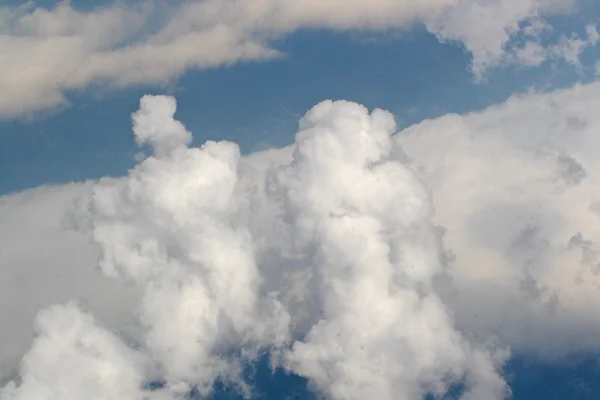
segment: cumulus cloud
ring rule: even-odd
[[[271,191],[284,205],[282,218],[290,222],[290,236],[296,248],[305,254],[306,264],[313,274],[321,317],[311,328],[305,339],[294,342],[288,361],[294,371],[311,379],[328,397],[333,399],[396,398],[419,399],[429,391],[441,396],[449,389],[449,385],[466,377],[467,387],[464,399],[504,398],[504,382],[496,373],[493,357],[485,351],[475,349],[455,330],[449,312],[431,286],[433,277],[441,272],[441,250],[431,220],[432,208],[426,191],[412,171],[391,158],[395,125],[392,115],[379,109],[370,114],[365,108],[354,103],[326,101],[313,108],[301,121],[292,163],[274,172]]]
[[[246,394],[253,390],[242,378],[241,366],[268,352],[274,365],[310,379],[317,391],[332,399],[420,397],[425,393],[442,394],[451,387],[464,386],[463,399],[504,398],[507,388],[498,371],[511,351],[553,357],[599,348],[600,326],[592,313],[600,304],[598,292],[600,256],[597,223],[600,213],[598,145],[600,82],[549,93],[517,96],[480,112],[428,120],[397,133],[392,115],[345,101],[319,103],[302,118],[294,146],[241,157],[235,143],[210,141],[198,148],[189,147],[190,133],[174,117],[176,101],[169,97],[144,96],[132,118],[137,143],[150,146],[150,154],[124,177],[26,192],[1,198],[3,221],[2,284],[6,281],[3,322],[3,379],[15,378],[0,391],[2,400],[37,398],[77,398],[91,390],[102,398],[181,398],[192,389],[208,395],[216,378],[236,383]],[[65,209],[78,228],[76,232],[62,230]],[[44,243],[44,253],[31,252],[31,243]],[[37,315],[34,338],[32,322],[37,311],[55,302]],[[93,271],[96,264],[112,281]]]
[[[326,101],[314,107],[302,120],[291,162],[278,163],[270,154],[242,159],[234,142],[208,142],[199,148],[188,148],[189,134],[173,117],[175,106],[173,98],[145,96],[132,117],[137,143],[149,142],[154,152],[122,178],[101,179],[78,201],[74,219],[100,249],[99,267],[106,275],[127,282],[144,294],[136,306],[136,320],[130,329],[104,327],[74,304],[55,305],[37,316],[37,334],[19,369],[20,382],[11,382],[1,391],[2,400],[44,398],[78,398],[91,391],[101,398],[160,396],[179,398],[192,390],[207,396],[217,378],[230,379],[244,387],[239,375],[240,363],[257,358],[261,351],[270,351],[274,364],[308,378],[322,394],[334,399],[358,399],[370,394],[382,399],[419,398],[428,393],[443,395],[453,383],[465,385],[464,399],[502,399],[507,387],[497,371],[507,355],[500,349],[473,342],[455,328],[450,311],[438,294],[432,280],[443,271],[443,255],[437,230],[431,223],[432,209],[429,194],[412,171],[393,157],[394,117],[381,110],[369,111],[355,103]],[[153,393],[151,382],[160,382],[160,390]]]
[[[133,351],[108,331],[98,326],[92,316],[84,313],[74,304],[69,303],[63,306],[57,305],[47,309],[40,313],[37,319],[37,336],[32,347],[23,359],[21,366],[22,381],[18,387],[12,382],[0,390],[0,399],[51,399],[74,400],[84,398],[107,399],[125,398],[132,399],[141,399],[141,391],[143,375],[142,364]]]
[[[40,309],[54,303],[76,300],[109,327],[124,327],[132,314],[132,309],[137,297],[134,290],[126,290],[116,281],[108,279],[93,267],[100,253],[98,249],[90,244],[87,236],[70,229],[69,215],[76,199],[91,188],[91,182],[58,186],[41,187],[16,194],[0,197],[0,279],[0,344],[0,383],[15,377],[18,362],[28,348],[33,337],[32,322]]]
[[[548,26],[543,17],[568,11],[575,5],[575,1],[553,0],[436,0],[418,1],[414,0],[334,1],[254,0],[250,1],[224,0],[195,1],[190,0],[166,5],[159,1],[126,3],[121,2],[88,11],[78,11],[67,1],[60,2],[52,9],[36,8],[30,3],[17,7],[0,7],[0,89],[0,118],[17,117],[67,104],[67,93],[102,83],[104,87],[121,88],[133,85],[165,85],[191,68],[211,68],[247,60],[264,60],[280,57],[281,53],[270,45],[271,39],[292,33],[300,28],[324,28],[338,30],[375,30],[406,29],[421,22],[441,40],[462,43],[473,56],[472,70],[479,79],[488,69],[506,62],[516,62],[536,65],[556,54],[538,43],[541,26]],[[560,48],[572,56],[581,48],[574,42],[563,42]]]
[[[189,134],[183,125],[173,119],[175,103],[173,98],[145,96],[141,102],[141,108],[133,117],[136,140],[141,143],[147,140],[152,144],[154,153],[135,168],[127,179],[102,181],[94,188],[90,204],[92,237],[103,251],[99,265],[106,274],[120,277],[138,284],[144,292],[140,313],[140,322],[145,333],[140,340],[158,362],[165,379],[170,382],[183,382],[205,393],[209,392],[215,378],[227,368],[221,356],[237,346],[280,346],[287,337],[287,316],[277,311],[281,308],[275,299],[259,297],[260,274],[256,263],[253,237],[246,222],[249,211],[239,173],[240,154],[236,144],[223,142],[208,142],[200,148],[187,148]]]

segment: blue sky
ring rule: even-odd
[[[7,105],[6,112],[1,108],[11,100],[0,101],[0,193],[4,197],[47,184],[63,185],[73,181],[94,180],[107,176],[122,177],[136,164],[134,157],[139,150],[131,132],[131,114],[140,108],[140,98],[146,94],[174,96],[177,100],[176,118],[193,134],[193,146],[198,146],[208,140],[224,140],[236,142],[244,154],[291,145],[298,130],[298,119],[317,103],[327,99],[352,101],[365,105],[368,109],[381,108],[390,111],[395,117],[399,131],[427,119],[436,119],[452,113],[467,114],[503,103],[512,96],[531,92],[548,93],[577,84],[592,85],[596,79],[596,63],[600,58],[600,46],[590,45],[579,56],[579,68],[556,56],[537,66],[529,66],[519,62],[511,63],[502,58],[499,66],[489,67],[482,82],[477,80],[471,68],[477,50],[469,42],[472,32],[468,30],[457,40],[451,40],[454,31],[434,28],[410,14],[415,24],[374,33],[357,30],[352,25],[333,30],[312,22],[274,37],[268,44],[286,55],[275,59],[242,61],[210,68],[186,68],[180,77],[173,74],[165,85],[148,78],[147,82],[116,85],[102,83],[102,79],[116,80],[120,78],[101,76],[81,84],[68,82],[59,88],[68,100],[68,104],[53,103],[49,106],[29,103],[15,111]],[[504,366],[503,372],[516,400],[600,399],[600,373],[595,344],[576,352],[560,351],[561,357],[553,358],[545,345],[528,350],[528,340],[515,339],[506,340],[517,350]],[[595,0],[581,1],[576,4],[575,11],[523,15],[520,25],[542,18],[554,29],[539,38],[539,43],[548,48],[575,33],[584,39],[587,27],[600,22],[600,8]],[[307,386],[310,379],[278,370],[273,376],[263,361],[258,361],[256,375],[249,378],[262,399],[309,399],[315,397]],[[44,84],[24,83],[19,90],[0,80],[0,94],[15,97],[39,87],[41,97],[52,94]],[[64,7],[83,12],[96,12],[96,6],[111,7],[111,2],[74,1]],[[213,399],[236,398],[232,391],[220,388],[212,395]],[[470,329],[469,319],[456,310],[460,329]],[[0,33],[10,38],[19,36],[19,31],[3,27],[0,20]],[[528,39],[519,33],[506,45],[506,49]],[[22,1],[4,0],[8,10],[21,5]],[[53,8],[55,1],[37,1],[39,7]],[[525,324],[514,329],[523,337],[529,334]],[[15,304],[26,303],[17,293],[8,303]],[[481,334],[477,323],[465,336]],[[585,325],[572,329],[587,338]],[[180,1],[166,6],[176,9]],[[580,347],[569,342],[564,348]],[[565,343],[575,337],[565,334]],[[152,23],[143,29],[157,29]],[[159,13],[158,19],[169,18]],[[37,230],[34,221],[30,229]]]
[[[505,372],[509,378],[514,399],[556,400],[569,399],[596,399],[600,391],[600,386],[598,382],[600,371],[596,357],[590,355],[583,358],[576,356],[574,360],[557,363],[549,363],[541,362],[526,356],[517,357],[507,365]],[[284,398],[295,399],[314,399],[315,397],[308,387],[306,380],[294,375],[289,375],[279,369],[274,375],[265,363],[260,363],[251,378],[256,384],[255,390],[259,399],[272,400]],[[212,400],[243,399],[244,397],[234,390],[218,390],[211,398]]]
[[[251,62],[215,69],[189,71],[166,88],[148,87],[116,91],[97,88],[67,93],[71,104],[65,109],[40,113],[27,118],[0,120],[0,128],[3,132],[0,161],[3,170],[9,171],[0,183],[0,193],[8,193],[51,182],[58,183],[122,174],[133,165],[132,155],[137,152],[131,136],[128,115],[136,109],[139,98],[144,94],[174,93],[178,100],[178,117],[193,132],[196,143],[218,139],[237,141],[245,152],[291,144],[296,131],[298,117],[322,99],[345,99],[358,102],[370,108],[380,107],[393,112],[400,127],[449,113],[463,113],[501,102],[513,94],[533,89],[545,91],[593,79],[598,50],[592,47],[582,55],[583,70],[579,73],[564,62],[546,64],[537,68],[510,66],[490,71],[487,81],[477,84],[469,70],[471,55],[458,44],[442,43],[420,26],[408,31],[395,33],[342,33],[307,29],[276,41],[276,48],[286,53],[286,58],[269,62]],[[581,13],[557,17],[552,21],[559,29],[552,35],[582,31],[582,21],[594,21],[600,13],[592,3],[580,5]],[[89,1],[72,2],[83,10],[92,6]],[[50,0],[40,6],[55,4]]]

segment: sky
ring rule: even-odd
[[[600,321],[594,311],[600,304],[600,165],[597,160],[600,99],[600,8],[595,0],[443,0],[303,1],[280,0],[4,1],[0,10],[0,400],[57,399],[357,399],[597,399],[600,395]]]

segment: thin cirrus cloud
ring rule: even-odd
[[[209,142],[198,148],[189,148],[190,134],[174,117],[174,98],[145,96],[133,118],[135,138],[140,145],[150,144],[154,152],[123,177],[30,191],[5,197],[0,208],[5,215],[31,215],[32,222],[20,225],[23,235],[43,224],[54,239],[43,265],[48,276],[66,275],[70,284],[59,292],[35,295],[37,275],[21,271],[34,263],[26,246],[15,247],[1,282],[21,279],[21,287],[8,285],[3,293],[13,300],[13,307],[0,317],[18,324],[3,340],[12,353],[1,357],[6,385],[0,392],[3,400],[42,398],[74,399],[91,392],[107,397],[178,399],[192,389],[208,394],[216,378],[230,381],[251,393],[252,383],[243,381],[239,366],[268,350],[274,363],[310,380],[316,390],[332,399],[393,398],[419,399],[425,393],[443,394],[453,383],[465,386],[462,399],[503,399],[509,389],[499,371],[511,354],[530,353],[547,359],[599,348],[600,327],[592,311],[598,308],[600,245],[596,220],[600,217],[599,166],[593,150],[598,146],[600,82],[548,93],[521,95],[482,111],[425,121],[396,133],[392,114],[343,101],[322,101],[302,118],[294,146],[243,156],[233,142]],[[82,257],[80,269],[71,269],[69,249]],[[113,297],[92,291],[97,282],[105,282]],[[33,340],[31,310],[53,304],[37,316]],[[79,291],[90,293],[84,302],[72,303],[67,298],[81,298]],[[2,232],[10,245],[11,224],[2,225]],[[56,212],[50,220],[43,211],[52,204]],[[164,383],[152,391],[149,381]],[[77,231],[63,229],[67,220]],[[93,271],[95,255],[100,272]]]
[[[549,59],[563,59],[577,64],[579,54],[587,47],[597,43],[596,30],[591,24],[584,36],[568,36],[551,45],[543,42],[542,36],[553,29],[544,17],[572,12],[577,6],[577,1],[549,0],[468,0],[338,1],[307,1],[300,3],[290,0],[211,0],[207,1],[186,1],[168,5],[159,2],[125,3],[121,2],[88,11],[78,11],[68,2],[63,2],[51,9],[35,8],[29,3],[19,7],[0,7],[0,118],[20,117],[68,104],[67,93],[98,84],[114,88],[122,88],[134,85],[162,85],[176,79],[189,69],[216,67],[243,61],[279,58],[283,54],[270,45],[271,39],[290,34],[302,28],[323,28],[335,30],[374,30],[407,29],[416,24],[422,24],[442,41],[460,42],[473,56],[471,68],[476,79],[484,79],[486,71],[499,65],[511,64],[538,65]]]

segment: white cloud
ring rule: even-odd
[[[90,245],[87,237],[68,228],[68,216],[73,202],[90,188],[90,183],[48,187],[42,187],[16,194],[0,197],[0,297],[0,375],[0,383],[16,375],[18,360],[23,356],[33,337],[32,321],[39,310],[51,304],[76,299],[90,310],[105,324],[112,327],[124,327],[132,314],[132,306],[136,297],[135,291],[122,289],[115,281],[106,278],[94,267],[99,253],[98,249]]]
[[[562,59],[580,69],[581,68],[580,57],[586,48],[596,46],[598,43],[600,36],[597,31],[595,25],[587,25],[585,29],[587,37],[582,39],[578,35],[574,34],[569,38],[562,36],[559,43],[550,47],[549,50],[549,56],[555,58]]]
[[[542,355],[560,355],[576,350],[599,349],[600,325],[591,313],[600,305],[600,296],[598,211],[600,169],[595,152],[599,144],[597,134],[600,124],[596,110],[600,104],[600,83],[594,83],[548,94],[534,94],[513,97],[504,104],[464,116],[450,115],[414,126],[396,135],[396,141],[413,161],[414,167],[432,192],[436,210],[434,221],[447,229],[444,242],[455,257],[449,270],[452,280],[452,288],[445,299],[449,301],[461,327],[483,337],[494,333],[515,350],[535,351]]]
[[[595,45],[599,43],[600,41],[600,35],[597,30],[597,27],[594,25],[587,25],[585,29],[588,37],[588,40],[591,45]]]
[[[134,125],[133,129],[137,145],[151,144],[154,153],[159,157],[168,155],[172,152],[188,145],[192,139],[191,135],[180,122],[173,119],[176,109],[176,104],[174,98],[164,97],[155,98],[149,97],[145,97],[141,99],[140,109],[133,117]]]
[[[311,379],[331,399],[362,399],[370,397],[381,399],[421,399],[427,389],[437,394],[446,393],[449,384],[467,376],[465,399],[499,399],[504,397],[505,383],[496,373],[493,357],[486,352],[472,347],[454,328],[451,317],[432,286],[432,279],[441,272],[441,251],[435,229],[430,220],[432,211],[427,192],[412,171],[391,157],[393,145],[391,135],[395,129],[394,116],[381,110],[369,111],[355,103],[326,101],[316,106],[302,119],[291,164],[275,171],[271,183],[272,194],[284,204],[282,219],[289,221],[290,236],[295,250],[303,256],[306,269],[313,274],[321,317],[309,331],[305,339],[294,342],[288,362],[294,371]]]
[[[41,392],[54,399],[93,391],[101,398],[140,397],[142,383],[158,379],[168,383],[162,394],[175,396],[193,386],[206,395],[217,377],[235,378],[240,360],[230,354],[241,349],[241,359],[257,357],[259,349],[270,349],[276,361],[315,382],[319,390],[335,399],[361,398],[367,393],[383,399],[399,397],[418,398],[427,391],[443,393],[451,382],[465,381],[468,398],[501,398],[506,386],[496,371],[504,354],[470,342],[454,328],[449,311],[437,294],[432,279],[441,272],[441,251],[436,230],[430,222],[431,208],[426,191],[411,170],[392,159],[394,122],[391,114],[345,102],[324,102],[312,109],[302,121],[292,164],[279,167],[267,158],[273,153],[242,159],[235,143],[209,142],[197,149],[185,146],[190,134],[174,119],[174,102],[171,98],[146,96],[132,119],[137,142],[149,141],[155,151],[122,179],[104,179],[94,185],[86,201],[79,201],[75,219],[101,249],[100,267],[107,275],[126,280],[143,291],[134,328],[114,335],[71,305],[52,307],[38,318],[39,335],[20,368],[21,382],[4,388],[3,400],[36,398]],[[93,373],[68,378],[73,366]]]
[[[542,64],[548,57],[546,48],[538,43],[532,42],[528,42],[520,48],[517,49],[515,54],[517,59],[525,66],[538,66]]]
[[[165,85],[191,68],[210,68],[247,60],[266,60],[282,55],[268,44],[271,38],[292,33],[298,29],[309,27],[342,30],[373,30],[406,29],[422,21],[440,40],[460,41],[473,56],[473,70],[477,77],[482,77],[486,70],[506,62],[525,62],[531,64],[531,57],[515,58],[515,37],[528,37],[527,42],[533,42],[547,24],[541,19],[546,15],[560,13],[570,9],[575,1],[551,0],[459,0],[415,0],[339,1],[254,0],[250,1],[226,0],[189,1],[167,5],[159,2],[121,3],[85,12],[75,10],[67,1],[51,9],[35,8],[31,5],[14,8],[0,7],[0,94],[0,118],[18,117],[67,104],[66,93],[96,84],[114,88],[121,88],[133,85]]]
[[[109,384],[104,399],[119,392],[138,397],[140,382],[163,379],[168,385],[154,396],[172,397],[194,385],[206,393],[217,376],[239,381],[239,362],[256,357],[260,349],[272,352],[274,361],[312,380],[318,389],[331,398],[418,398],[426,390],[442,392],[450,382],[465,382],[469,389],[465,398],[503,398],[504,383],[495,370],[506,360],[505,348],[550,357],[599,348],[600,326],[593,312],[599,305],[599,165],[594,149],[598,148],[600,82],[551,93],[519,96],[480,112],[425,121],[392,136],[395,126],[390,114],[348,102],[325,102],[314,107],[301,121],[295,146],[241,157],[235,143],[209,142],[200,148],[188,148],[189,134],[174,118],[175,100],[163,97],[144,97],[133,119],[137,143],[150,143],[154,152],[122,178],[101,180],[92,186],[72,185],[3,197],[0,210],[9,222],[1,228],[10,252],[2,252],[2,266],[22,265],[29,270],[2,267],[8,282],[20,273],[28,282],[44,282],[34,290],[15,289],[10,282],[3,292],[12,306],[0,318],[16,323],[11,334],[3,338],[2,363],[13,372],[31,337],[31,321],[38,308],[89,293],[89,309],[98,316],[99,324],[72,305],[54,306],[38,316],[38,335],[20,367],[20,379],[4,389],[3,400],[32,398],[41,390],[77,394],[93,385]],[[95,247],[85,244],[80,233],[63,232],[57,237],[59,215],[79,193],[88,194],[77,205],[76,219],[101,250],[99,264],[105,273],[130,285],[125,291],[93,274]],[[95,375],[61,381],[74,365],[86,365]],[[116,306],[132,287],[144,294],[125,300],[125,311]],[[67,260],[80,254],[79,269],[56,264]],[[29,244],[45,242],[44,254],[32,252]],[[39,278],[46,263],[55,272]],[[88,352],[79,346],[83,339],[89,343]],[[95,286],[107,284],[110,295]]]
[[[277,54],[231,26],[219,25],[218,21],[207,23],[199,29],[192,29],[175,37],[165,38],[153,34],[153,21],[167,11],[155,4],[145,3],[133,6],[117,5],[88,12],[75,11],[67,1],[51,10],[37,8],[24,12],[14,12],[10,9],[0,10],[0,19],[5,21],[0,27],[0,52],[4,55],[0,60],[0,90],[3,94],[0,98],[0,116],[8,117],[24,115],[66,103],[65,92],[71,90],[79,90],[97,82],[114,87],[122,87],[139,84],[163,84],[180,75],[189,67],[212,67],[247,59],[271,58]]]
[[[441,39],[463,42],[465,46],[473,55],[473,63],[472,68],[477,78],[481,78],[488,68],[496,66],[501,63],[506,62],[511,49],[512,39],[516,36],[532,36],[536,37],[547,28],[542,29],[547,23],[540,22],[540,18],[546,13],[564,12],[574,5],[575,1],[539,0],[459,0],[452,5],[442,8],[440,13],[433,18],[426,20],[428,28]]]
[[[158,363],[164,379],[175,384],[193,385],[203,393],[210,391],[214,379],[227,372],[230,366],[223,358],[224,353],[241,346],[248,350],[265,346],[282,346],[288,337],[288,318],[286,313],[279,313],[280,305],[268,296],[260,297],[260,274],[256,264],[254,239],[247,226],[248,206],[239,165],[240,156],[238,147],[234,143],[208,142],[200,148],[188,148],[189,134],[182,125],[173,119],[176,104],[172,98],[146,96],[141,101],[141,109],[132,116],[137,143],[151,142],[154,155],[144,160],[124,179],[102,181],[95,187],[90,201],[92,238],[104,250],[99,264],[105,273],[131,281],[142,288],[144,296],[141,306],[140,322],[143,333],[139,340]]]
[[[98,326],[93,317],[80,311],[75,304],[70,303],[63,306],[54,306],[41,312],[37,319],[36,339],[21,363],[22,381],[18,387],[10,383],[0,391],[0,399],[22,399],[75,400],[84,398],[97,399],[142,399],[142,389],[144,374],[143,359],[110,332]]]

